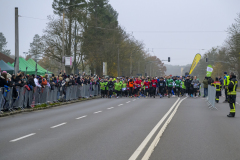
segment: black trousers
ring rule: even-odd
[[[219,101],[219,98],[221,94],[221,91],[216,91],[216,101]]]
[[[180,87],[176,87],[175,90],[175,95],[179,96],[180,92]]]
[[[190,87],[186,87],[186,92],[189,96],[190,94]]]
[[[149,88],[146,89],[145,87],[145,95],[148,96],[149,94]]]
[[[230,110],[231,113],[235,113],[235,107],[236,99],[236,95],[232,95],[228,96],[229,100],[229,104]]]
[[[129,87],[129,96],[132,96],[133,92],[133,87]]]
[[[105,90],[101,90],[101,95],[102,97],[105,96]]]
[[[186,90],[182,88],[181,89],[181,95],[183,96],[185,94]]]
[[[164,95],[164,87],[159,87],[159,93],[162,95]]]
[[[225,101],[227,101],[228,100],[227,89],[225,89]]]
[[[168,95],[171,94],[172,94],[172,87],[168,87]]]

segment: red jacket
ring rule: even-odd
[[[152,83],[152,87],[156,88],[157,86],[157,80],[156,79],[151,81]]]
[[[139,89],[141,86],[141,80],[136,80],[135,83]]]
[[[149,89],[150,82],[144,82],[145,89]]]

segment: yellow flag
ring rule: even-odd
[[[196,54],[196,55],[194,59],[191,67],[190,70],[189,74],[191,74],[197,65],[201,58],[201,55],[200,54]]]

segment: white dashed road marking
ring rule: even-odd
[[[122,106],[124,104],[120,104],[117,106]]]
[[[125,103],[130,103],[132,101],[129,101]]]
[[[94,114],[101,113],[103,111],[96,111],[98,112],[94,112]]]
[[[111,107],[106,109],[110,109],[109,110],[114,108],[115,107]]]
[[[11,142],[15,142],[22,139],[35,135],[37,133],[32,133],[27,135],[26,135],[22,137],[9,141]]]
[[[51,127],[49,128],[55,128],[63,125],[67,123],[68,122],[65,122]]]
[[[81,119],[87,117],[87,115],[84,116],[76,118],[77,119]]]

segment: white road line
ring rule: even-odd
[[[55,128],[63,125],[67,123],[68,122],[65,122],[51,127],[49,128]]]
[[[129,101],[125,103],[130,103],[132,101]]]
[[[185,98],[181,100],[175,108],[174,110],[166,121],[163,126],[160,130],[159,132],[152,143],[151,144],[146,152],[143,157],[142,160],[147,160],[149,159],[151,155],[154,150],[154,149],[157,145],[160,140],[161,137],[167,126],[170,122],[175,114],[178,108],[182,101],[186,99],[187,98]]]
[[[11,142],[15,142],[22,139],[35,135],[37,133],[32,133],[27,135],[26,135],[22,137],[9,141]]]
[[[114,108],[115,107],[111,107],[106,109],[110,109],[109,110]]]
[[[177,100],[168,111],[157,124],[147,136],[144,140],[132,155],[129,159],[130,160],[136,160],[137,158],[145,147],[155,133],[167,117],[173,109],[180,99],[179,97]]]
[[[84,116],[76,118],[77,119],[81,119],[87,117],[87,115],[84,115]]]
[[[134,102],[136,99],[133,99]]]
[[[124,104],[120,104],[117,106],[122,106]]]
[[[96,111],[98,112],[94,112],[94,114],[101,113],[103,111]]]

